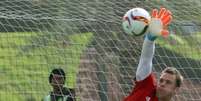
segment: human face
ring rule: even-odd
[[[64,83],[64,77],[62,75],[54,74],[51,82],[51,86],[55,89],[61,89],[63,87]]]
[[[157,97],[160,99],[168,99],[170,98],[175,94],[178,87],[176,87],[176,76],[168,73],[165,73],[163,72],[160,77],[157,87],[157,92],[156,90],[157,94]]]

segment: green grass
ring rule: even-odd
[[[29,99],[35,99],[35,101],[40,101],[51,89],[50,84],[49,86],[48,79],[49,73],[53,68],[57,67],[61,67],[65,70],[67,75],[67,79],[66,86],[73,88],[76,86],[76,77],[78,70],[81,55],[83,51],[86,47],[91,41],[93,37],[93,33],[89,33],[75,34],[66,36],[62,36],[59,38],[42,36],[46,33],[33,33],[19,32],[17,33],[0,33],[0,82],[1,80],[0,87],[0,101],[26,101]],[[197,60],[201,59],[201,51],[199,48],[199,43],[201,43],[201,33],[195,33],[193,36],[183,37],[176,35],[172,35],[166,40],[162,39],[157,40],[157,42],[160,46],[164,47],[169,50],[175,52],[184,56],[190,58]],[[67,43],[63,44],[63,40],[67,40]]]
[[[169,38],[164,41],[163,38],[161,41],[160,38],[157,42],[160,46],[165,47],[167,49],[168,49],[173,52],[177,53],[186,57],[187,58],[191,58],[196,60],[200,60],[201,58],[201,46],[200,48],[201,40],[201,33],[193,33],[190,37],[190,35],[185,36],[181,36],[172,34]]]
[[[67,80],[66,85],[71,88],[74,88],[76,84],[76,73],[77,75],[81,55],[83,51],[90,42],[93,36],[93,33],[86,33],[69,35],[64,37],[69,43],[65,44],[59,41],[52,39],[47,39],[46,43],[32,43],[37,42],[32,39],[40,39],[41,35],[45,35],[42,33],[16,32],[18,33],[0,33],[0,74],[1,78],[0,79],[1,83],[0,84],[0,101],[25,101],[28,99],[35,99],[36,101],[40,101],[51,89],[50,84],[49,86],[48,79],[49,73],[53,68],[58,67],[62,67],[65,71],[67,75]]]

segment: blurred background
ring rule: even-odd
[[[64,69],[67,75],[66,87],[76,89],[76,96],[78,101],[121,101],[125,96],[129,94],[133,87],[132,83],[135,73],[141,51],[143,36],[137,37],[125,34],[122,29],[122,16],[130,9],[137,7],[143,8],[150,12],[154,8],[165,7],[173,12],[173,23],[169,26],[170,36],[166,39],[157,39],[156,50],[153,65],[153,71],[158,75],[167,66],[172,66],[178,68],[186,80],[179,94],[176,95],[173,101],[200,101],[201,99],[201,50],[201,0],[0,0],[0,101],[39,101],[52,90],[49,84],[48,79],[49,74],[52,69],[59,67]]]

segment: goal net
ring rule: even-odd
[[[183,74],[185,81],[180,91],[172,101],[200,101],[201,99],[201,50],[200,43],[201,45],[201,12],[199,8],[201,7],[201,1],[197,0],[122,0],[0,0],[0,77],[0,101],[39,101],[45,96],[49,94],[52,89],[48,81],[49,74],[53,68],[59,67],[64,69],[67,79],[65,85],[69,88],[75,89],[77,101],[120,101],[130,93],[134,85],[132,83],[141,52],[143,37],[136,37],[127,35],[122,31],[121,20],[125,12],[134,7],[141,7],[150,11],[154,8],[166,7],[172,11],[174,19],[169,28],[171,34],[169,38],[165,39],[158,39],[156,42],[156,50],[153,62],[153,70],[157,75],[167,66],[175,67]]]

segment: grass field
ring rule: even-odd
[[[49,73],[52,69],[56,67],[60,67],[64,68],[67,74],[67,80],[66,85],[71,88],[74,88],[76,85],[76,76],[78,69],[81,54],[86,47],[91,41],[93,37],[93,33],[88,33],[76,34],[65,36],[60,36],[48,35],[41,33],[18,32],[16,33],[0,33],[0,82],[0,101],[40,101],[51,89],[50,84],[49,86],[48,79]],[[192,35],[195,37],[190,37],[182,38],[179,36],[174,35],[170,37],[167,41],[162,40],[158,40],[157,43],[161,46],[172,51],[185,56],[196,60],[201,58],[200,51],[201,48],[198,47],[198,43],[201,43],[201,37],[200,33],[196,33],[196,35]]]
[[[176,35],[172,34],[168,39],[164,41],[162,38],[162,40],[158,40],[157,42],[161,47],[165,47],[165,48],[170,50],[171,51],[182,55],[188,58],[190,58],[196,60],[200,60],[201,58],[201,49],[200,45],[201,41],[201,33],[193,33],[192,36],[188,35],[189,36],[183,36],[183,37]]]
[[[40,101],[51,89],[50,84],[49,86],[48,79],[49,73],[53,68],[58,67],[62,67],[65,71],[67,75],[67,80],[66,85],[71,88],[75,87],[76,79],[76,74],[78,70],[79,62],[82,52],[90,42],[93,36],[93,33],[87,33],[77,34],[66,36],[62,36],[62,39],[60,38],[47,37],[44,33],[38,33],[19,32],[15,33],[0,33],[0,77],[1,75],[0,82],[0,101],[34,101],[30,99],[35,99],[35,101]],[[42,38],[46,38],[42,40],[38,40]]]

